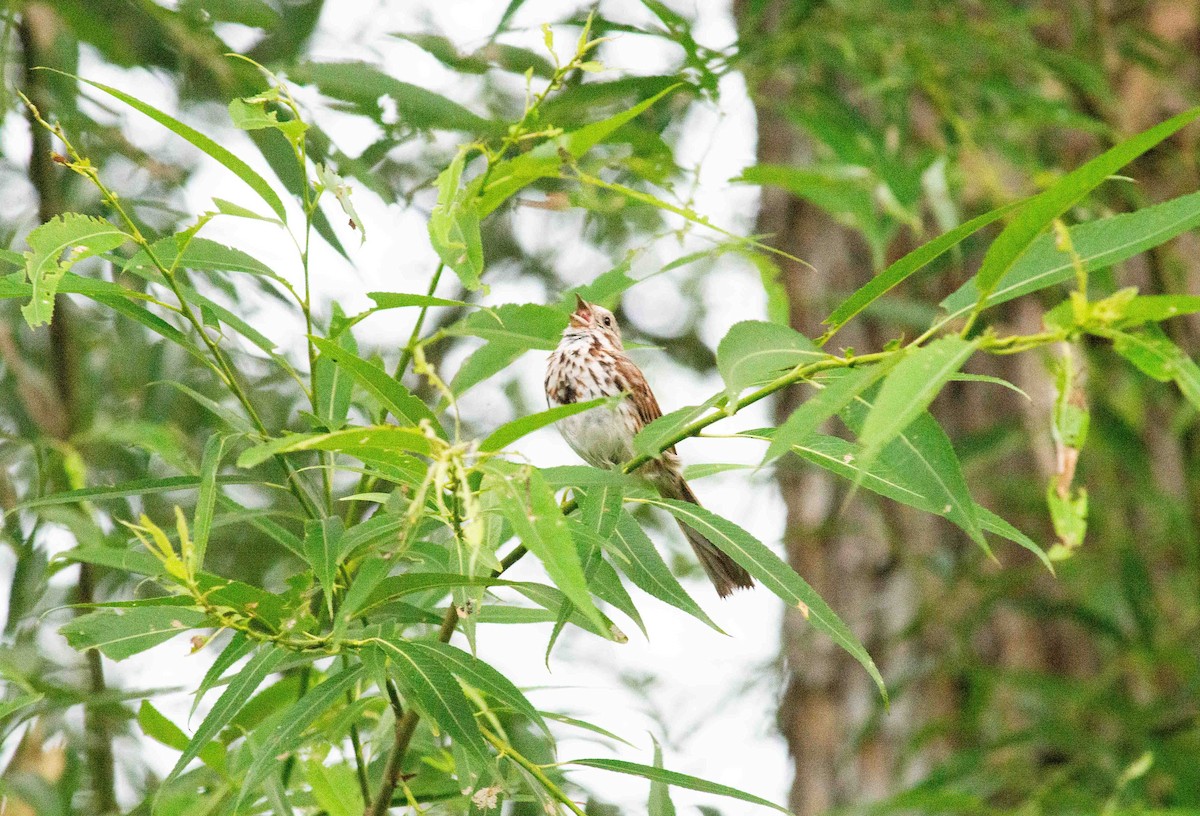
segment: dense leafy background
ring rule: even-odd
[[[592,55],[620,68],[556,70],[538,24],[553,27],[558,60],[569,61],[586,15],[516,3],[499,15],[495,36],[444,36],[426,19],[360,53],[321,33],[322,3],[184,3],[176,7],[32,2],[9,13],[13,81],[55,123],[76,153],[36,126],[4,144],[12,188],[38,203],[37,217],[13,210],[3,352],[7,542],[13,547],[4,669],[5,788],[40,812],[107,812],[139,800],[164,812],[357,811],[387,786],[389,756],[401,756],[412,796],[464,813],[498,767],[517,813],[551,802],[564,781],[517,690],[434,636],[448,602],[462,639],[515,678],[563,631],[614,636],[606,613],[635,638],[646,602],[635,611],[614,566],[635,586],[707,620],[663,564],[635,562],[665,517],[640,511],[616,519],[621,496],[679,515],[752,565],[763,586],[741,638],[770,636],[768,591],[794,608],[784,630],[790,674],[780,720],[797,760],[797,813],[891,794],[879,807],[933,811],[1188,807],[1196,804],[1194,477],[1188,433],[1198,401],[1186,233],[1200,220],[1187,78],[1194,64],[1177,33],[1197,21],[1170,2],[1110,16],[1097,6],[1040,7],[987,2],[968,12],[922,4],[738,4],[741,42],[707,8],[698,22],[658,3],[603,5],[592,35],[613,37]],[[779,461],[790,560],[832,606],[739,524],[767,538],[735,470],[710,505],[737,523],[649,498],[635,486],[581,468],[528,470],[521,454],[480,461],[443,438],[501,450],[550,418],[504,421],[537,412],[538,355],[554,345],[575,285],[589,298],[623,306],[668,411],[638,442],[646,456],[746,407],[742,441],[694,443],[707,462]],[[216,619],[243,633],[199,653],[222,653],[203,685],[210,701],[188,722],[156,707],[137,674],[106,683],[112,664]],[[717,757],[702,781],[620,762],[662,762],[646,745],[582,765],[655,779],[647,808],[671,813],[668,785],[739,797]],[[758,159],[712,179],[725,143],[713,111],[745,113],[747,86],[759,120]],[[518,585],[483,586],[511,534],[545,566],[522,559]],[[540,620],[538,646],[494,651],[498,626]],[[721,205],[763,185],[758,230]],[[223,56],[236,49],[283,76],[296,104],[249,63]],[[169,783],[147,737],[183,753]],[[794,414],[790,384],[815,377],[823,386]],[[430,422],[445,430],[343,430],[347,425]],[[753,302],[731,314],[729,290],[760,279]],[[577,513],[560,518],[550,491],[572,485]],[[705,381],[671,375],[662,357],[709,372]],[[870,684],[881,665],[893,698],[889,715]],[[170,235],[215,208],[200,238]],[[1134,93],[1161,76],[1168,91],[1151,104]],[[571,775],[605,799],[606,776]],[[694,730],[664,714],[660,736]],[[437,62],[428,84],[405,61]],[[695,302],[715,306],[705,319],[685,319]],[[757,409],[776,399],[779,429]],[[267,220],[286,217],[298,245]],[[10,94],[13,129],[26,109]]]

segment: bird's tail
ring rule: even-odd
[[[735,588],[753,588],[754,581],[748,572],[701,534],[680,522],[680,528],[692,546],[701,565],[713,584],[719,596],[723,598],[731,594]],[[700,505],[700,503],[680,473],[663,472],[658,480],[660,490],[664,496]]]

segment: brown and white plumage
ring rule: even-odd
[[[577,298],[577,306],[558,346],[548,360],[545,384],[548,403],[553,407],[626,393],[627,397],[613,406],[601,406],[561,420],[558,426],[564,438],[576,453],[595,468],[615,469],[634,458],[633,438],[642,428],[663,414],[641,370],[626,356],[615,317],[608,310]],[[725,597],[735,589],[754,586],[750,574],[700,534],[681,523],[682,528],[719,595]],[[700,504],[682,475],[679,458],[673,446],[642,469],[664,497]]]

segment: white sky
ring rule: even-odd
[[[781,602],[761,588],[720,602],[705,581],[689,586],[729,638],[629,587],[651,632],[647,643],[630,622],[621,621],[631,643],[622,646],[571,631],[559,643],[548,673],[542,660],[550,626],[480,627],[479,653],[530,692],[535,705],[597,722],[639,746],[638,751],[571,738],[560,739],[559,758],[607,755],[649,763],[652,734],[665,744],[665,766],[784,802],[791,768],[774,724]],[[467,52],[490,36],[506,3],[471,0],[329,3],[312,48],[317,60],[365,59],[393,75],[474,107],[475,80],[453,74],[414,46],[387,35],[396,31],[445,33]],[[317,303],[339,298],[348,314],[371,305],[364,293],[377,290],[423,292],[437,259],[427,239],[424,210],[387,206],[367,190],[355,189],[354,200],[369,236],[362,246],[341,217],[333,219],[353,264],[318,242],[311,262]],[[725,79],[719,108],[700,108],[681,126],[676,158],[683,167],[703,160],[695,208],[734,233],[751,233],[757,201],[754,188],[727,183],[754,160],[754,114],[739,76]],[[697,482],[696,491],[708,508],[737,522],[779,552],[784,510],[769,474],[738,471]],[[702,336],[713,348],[730,325],[744,319],[764,319],[764,300],[756,272],[743,261],[728,257],[701,282],[705,311],[699,318]],[[571,238],[581,224],[577,214],[520,208],[515,231],[527,248],[558,248],[562,274],[573,283],[584,282],[618,262]],[[107,668],[114,681],[130,687],[193,687],[214,655],[187,656],[187,639],[182,639]],[[665,411],[702,401],[722,387],[716,374],[700,377],[675,365],[659,351],[636,352]],[[678,290],[686,269],[653,279],[626,296],[625,308],[635,324],[661,332],[690,317]],[[298,281],[299,271],[289,240],[269,227],[225,218],[205,229],[204,236],[242,248]],[[264,212],[264,207],[239,180],[211,163],[195,175],[184,194],[189,211],[208,210],[215,195]],[[602,53],[612,76],[671,70],[675,55],[638,37],[620,37]],[[169,111],[176,107],[168,86],[146,71],[115,71],[90,58],[83,65],[84,76],[115,85]],[[734,42],[734,29],[724,0],[668,4],[697,19],[696,38],[716,48]],[[601,797],[638,812],[644,807],[647,782],[581,769],[570,774]],[[343,150],[353,156],[373,138],[357,120],[326,110],[314,94],[301,99]],[[758,448],[737,440],[704,439],[681,445],[684,462],[756,462]],[[508,400],[498,389],[484,385],[462,401],[463,416],[484,426],[510,419]],[[579,463],[552,428],[523,439],[519,451],[539,466]],[[528,34],[504,40],[540,49],[540,23],[565,16],[563,2],[529,0],[515,20]],[[364,322],[357,331],[360,344],[387,348],[405,340],[410,329],[398,310]],[[298,316],[267,308],[254,324],[286,348],[297,349],[305,331]],[[180,153],[191,148],[137,115],[128,118],[127,134],[141,146]],[[544,355],[532,352],[515,364],[527,404],[540,406]],[[650,249],[634,271],[641,275],[706,244],[695,238]],[[687,804],[709,803],[727,814],[765,813],[745,803],[677,790],[672,794],[681,812],[697,812]],[[540,284],[494,286],[488,304],[553,298]],[[602,10],[607,18],[651,24],[653,18],[634,0],[605,0]],[[271,177],[243,135],[231,129],[220,133],[221,142]],[[190,698],[175,693],[154,702],[178,723],[184,722]],[[732,428],[756,427],[770,421],[761,403],[728,422]],[[193,123],[209,132],[226,117],[216,108]],[[160,772],[169,768],[175,757],[153,750],[148,759]],[[513,572],[514,579],[536,576],[539,567],[527,558]],[[683,539],[672,529],[660,546],[685,551]],[[652,678],[635,693],[620,677]],[[6,131],[6,145],[28,137]],[[240,31],[229,31],[230,44],[240,47]],[[563,31],[558,43],[573,43],[574,35]]]

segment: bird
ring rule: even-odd
[[[663,413],[641,370],[626,354],[617,320],[611,311],[575,295],[577,305],[554,353],[548,358],[545,381],[546,399],[551,408],[603,398],[625,395],[616,405],[602,405],[561,419],[557,425],[566,442],[586,463],[601,469],[618,469],[635,457],[634,436]],[[720,597],[728,597],[736,588],[752,588],[755,583],[747,571],[701,534],[680,522],[681,528]],[[683,476],[679,457],[673,445],[640,469],[663,497],[701,504]]]

